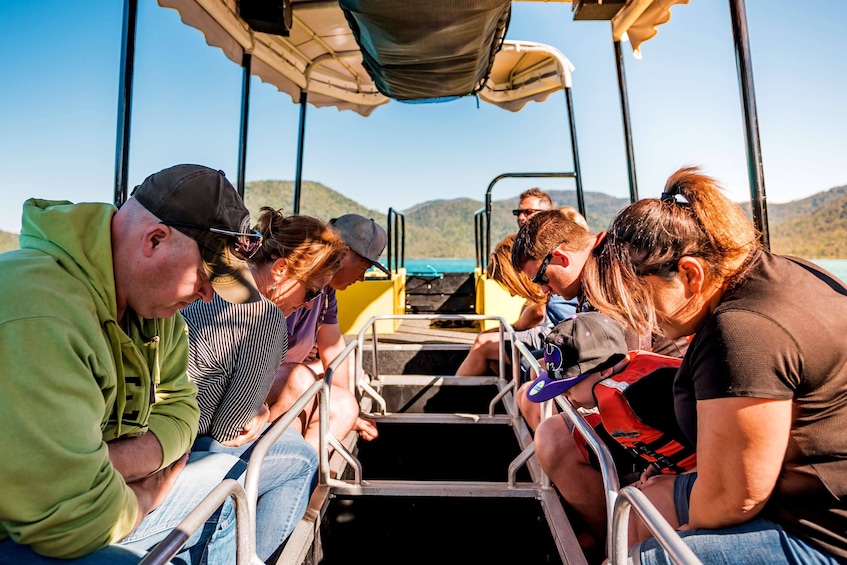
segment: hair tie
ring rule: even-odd
[[[662,192],[660,198],[661,201],[669,203],[677,203],[676,195],[674,193]]]

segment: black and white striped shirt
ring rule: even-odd
[[[287,329],[284,315],[276,305],[264,298],[258,302],[243,304],[231,304],[216,295],[209,304],[198,300],[182,310],[189,332],[189,375],[198,385],[198,401],[200,408],[199,435],[208,435],[221,442],[235,438],[258,411],[264,402],[287,350]]]

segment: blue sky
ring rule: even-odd
[[[0,231],[19,231],[21,202],[31,196],[79,201],[111,201],[113,193],[122,2],[115,0],[0,0]],[[393,102],[377,109],[369,118],[329,108],[308,108],[303,178],[320,182],[375,210],[404,209],[426,200],[468,197],[481,200],[490,181],[503,172],[572,171],[564,95],[555,95],[542,104],[532,103],[516,114],[468,98],[444,104],[410,105]],[[690,4],[672,7],[672,20],[642,47],[643,59],[634,59],[627,45],[625,60],[640,196],[657,196],[666,177],[679,166],[697,164],[722,181],[735,201],[750,197],[741,109],[727,0],[691,0]],[[844,99],[847,65],[840,33],[847,16],[847,2],[824,0],[746,0],[768,202],[787,202],[847,183],[847,110]],[[178,162],[196,162],[223,169],[234,181],[237,170],[241,70],[218,50],[207,46],[200,32],[183,25],[175,11],[159,7],[153,0],[140,0],[130,163],[130,187],[148,174]],[[572,21],[570,4],[515,2],[508,38],[548,43],[559,48],[575,65],[573,95],[584,189],[628,198],[625,153],[609,23]],[[287,95],[253,79],[246,180],[294,179],[299,108]],[[494,199],[509,197],[534,184],[549,189],[573,189],[572,181],[506,181],[495,186]]]

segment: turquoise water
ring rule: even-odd
[[[424,258],[422,259],[406,259],[404,263],[407,273],[426,273],[431,274],[447,272],[472,272],[477,264],[475,258],[453,258],[449,259],[439,258]]]
[[[837,277],[842,281],[847,282],[847,260],[839,259],[817,259],[811,261],[822,267]]]
[[[475,258],[462,259],[424,258],[422,259],[405,259],[405,266],[408,273],[430,273],[455,272],[472,272],[475,267]],[[841,259],[819,259],[813,261],[843,281],[847,282],[847,260]]]

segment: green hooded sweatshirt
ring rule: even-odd
[[[77,558],[120,540],[132,531],[137,515],[137,498],[110,462],[107,441],[153,432],[162,445],[165,467],[189,451],[197,432],[199,412],[194,383],[187,377],[188,345],[186,325],[180,314],[168,319],[145,319],[128,312],[128,335],[117,321],[110,224],[116,208],[108,204],[59,202],[31,199],[24,203],[20,249],[0,254],[0,374],[0,427],[5,437],[0,468],[0,540],[10,537],[16,542],[30,545],[39,554],[60,558]]]

